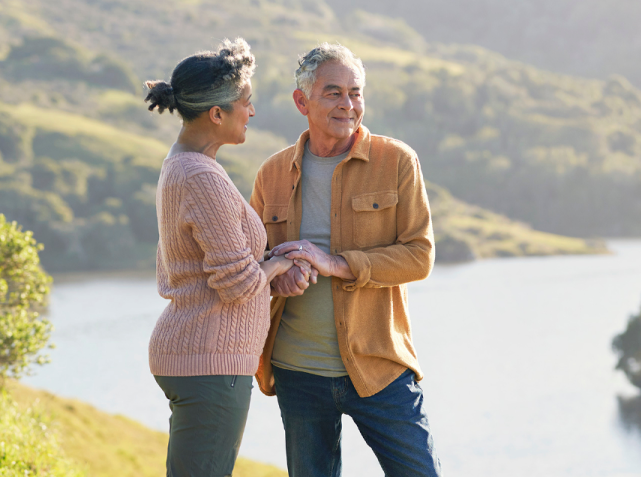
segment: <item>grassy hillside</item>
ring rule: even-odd
[[[552,73],[510,60],[479,47],[427,42],[421,30],[413,30],[406,20],[396,18],[411,2],[405,2],[392,18],[361,11],[349,13],[343,3],[334,10],[323,0],[241,0],[234,2],[205,0],[179,2],[159,0],[149,9],[149,0],[83,1],[6,0],[9,7],[0,12],[0,38],[7,38],[5,60],[0,66],[13,73],[4,79],[10,85],[19,78],[30,88],[11,86],[0,89],[1,100],[13,103],[34,89],[42,89],[35,100],[115,123],[121,120],[128,130],[166,139],[175,124],[170,118],[146,116],[126,101],[103,109],[87,88],[101,86],[86,78],[72,87],[62,86],[62,80],[39,82],[12,53],[22,48],[29,35],[57,35],[66,39],[65,52],[76,51],[73,64],[90,64],[98,55],[90,51],[107,51],[119,57],[139,78],[167,77],[178,60],[195,51],[215,45],[221,37],[243,35],[250,41],[259,61],[255,82],[256,126],[292,142],[305,125],[290,99],[297,56],[321,40],[340,40],[365,59],[368,73],[366,123],[373,132],[397,137],[418,150],[427,179],[444,186],[461,199],[498,212],[545,231],[585,237],[640,235],[641,225],[641,92],[620,75],[604,80],[589,80]],[[593,24],[602,8],[574,7],[584,14],[590,13]],[[421,23],[429,11],[416,7],[414,20]],[[637,10],[617,4],[618,18]],[[501,30],[495,30],[496,37],[507,38]],[[603,52],[614,58],[615,50]],[[555,51],[576,51],[555,47]]]
[[[166,77],[177,59],[205,46],[202,38],[245,35],[252,43],[259,65],[254,83],[257,116],[251,122],[246,145],[222,148],[218,158],[244,195],[249,197],[255,172],[265,158],[295,140],[306,124],[291,102],[292,76],[296,55],[323,39],[337,40],[353,48],[366,62],[368,73],[366,124],[374,131],[403,139],[418,150],[427,180],[447,186],[454,194],[545,230],[561,229],[568,234],[597,235],[607,229],[631,234],[639,223],[628,220],[639,207],[630,198],[636,183],[636,144],[633,133],[614,135],[611,144],[628,152],[595,160],[589,155],[603,150],[602,127],[597,123],[588,135],[567,123],[567,97],[577,111],[601,92],[599,83],[553,76],[509,61],[480,49],[424,45],[423,51],[412,46],[421,37],[401,21],[364,20],[371,29],[353,31],[345,27],[325,3],[300,1],[253,1],[225,4],[212,0],[179,3],[162,0],[147,10],[145,0],[88,3],[64,0],[54,9],[39,0],[7,1],[0,9],[0,38],[6,41],[0,55],[0,210],[35,233],[46,246],[42,261],[50,271],[153,266],[157,238],[154,195],[161,161],[181,125],[175,116],[147,113],[136,77]],[[602,249],[580,241],[536,234],[526,226],[450,198],[438,207],[439,260],[506,255],[595,252]],[[627,101],[624,115],[611,114],[601,122],[620,129],[637,121]],[[621,88],[608,87],[616,97],[603,104],[615,107],[619,98],[637,94],[620,79]],[[185,34],[167,36],[170,23]],[[432,203],[451,194],[431,192]],[[619,203],[624,216],[606,212]],[[134,43],[129,34],[133,28],[141,30]],[[605,217],[595,221],[584,208]],[[479,103],[480,90],[485,91],[486,103]],[[556,103],[547,96],[560,95]]]
[[[34,231],[38,239],[46,245],[41,259],[48,270],[64,270],[151,267],[154,263],[157,232],[155,209],[155,189],[162,158],[168,146],[156,140],[120,130],[101,122],[70,113],[23,104],[14,107],[0,103],[0,111],[5,112],[7,120],[0,118],[0,138],[2,145],[13,144],[15,161],[5,161],[0,170],[0,202],[2,210],[11,219]],[[429,194],[434,208],[437,237],[441,250],[438,260],[445,261],[512,255],[535,255],[561,253],[588,253],[603,250],[578,239],[567,239],[549,234],[537,234],[524,225],[454,199],[446,190],[432,186]],[[219,159],[243,194],[249,197],[256,172],[263,158],[287,145],[286,141],[268,132],[250,129],[246,145],[222,149]],[[460,245],[452,249],[452,240]]]
[[[393,18],[397,23],[404,22],[414,28],[429,42],[472,44],[480,45],[517,60],[535,65],[539,67],[564,73],[604,79],[611,74],[623,74],[641,88],[641,66],[632,58],[638,58],[641,53],[641,36],[638,25],[641,20],[641,3],[632,1],[616,0],[605,2],[597,0],[461,0],[454,2],[434,0],[406,0],[398,3],[385,0],[353,0],[347,3],[337,0],[327,0],[328,4],[351,20],[355,15],[349,12],[357,9]],[[362,24],[355,24],[354,28],[372,29],[380,27],[375,21]],[[419,48],[422,43],[413,41]]]
[[[428,183],[427,189],[432,211],[436,244],[436,258],[438,263],[470,260],[482,258],[520,256],[527,255],[543,256],[548,255],[606,253],[605,245],[599,240],[585,240],[557,235],[534,230],[527,224],[511,220],[504,216],[466,203],[455,198],[444,188]]]
[[[151,430],[136,422],[122,416],[104,413],[83,402],[61,398],[44,391],[36,390],[11,381],[7,387],[10,394],[18,405],[18,410],[34,418],[53,429],[57,443],[64,454],[67,473],[54,474],[67,477],[71,476],[73,468],[91,477],[156,477],[165,474],[165,463],[168,434]],[[234,477],[284,477],[287,473],[270,465],[259,464],[240,457],[234,473]],[[3,434],[5,439],[14,439],[17,435]],[[5,444],[11,446],[11,440]]]

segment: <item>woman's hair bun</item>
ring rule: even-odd
[[[149,89],[145,102],[150,102],[149,111],[157,109],[161,114],[166,108],[171,112],[177,110],[183,121],[190,122],[216,105],[225,111],[233,110],[235,102],[242,96],[245,86],[253,74],[255,67],[255,59],[247,42],[240,37],[233,41],[225,39],[216,51],[202,51],[183,59],[174,69],[169,82],[158,80],[144,82]]]
[[[170,113],[173,113],[174,109],[176,109],[176,101],[174,91],[172,87],[168,82],[161,80],[157,80],[153,81],[146,81],[145,84],[149,90],[144,102],[150,102],[149,111],[153,111],[157,107],[159,113],[163,113],[165,109],[168,109]]]
[[[217,58],[219,62],[220,73],[224,81],[228,81],[239,80],[244,82],[252,76],[255,68],[255,59],[253,54],[251,54],[249,44],[242,38],[237,38],[234,42],[226,38],[220,45],[217,52]]]

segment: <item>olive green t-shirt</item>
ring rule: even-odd
[[[347,376],[340,354],[334,317],[331,277],[318,276],[318,284],[311,284],[302,296],[288,297],[286,303],[275,341],[272,357],[272,364],[281,368],[329,377]],[[348,153],[332,157],[321,157],[313,155],[306,144],[302,162],[302,220],[300,230],[300,239],[306,239],[317,246],[326,253],[330,253],[330,240],[331,182],[335,166],[346,158]]]

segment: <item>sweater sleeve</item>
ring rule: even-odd
[[[207,281],[209,287],[218,291],[221,300],[226,303],[245,303],[259,293],[267,283],[266,275],[252,254],[247,238],[243,231],[241,222],[242,204],[236,190],[221,176],[213,172],[196,174],[188,179],[185,184],[184,206],[185,220],[190,227],[194,238],[204,252],[203,270],[210,275]]]

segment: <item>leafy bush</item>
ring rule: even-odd
[[[52,429],[50,420],[38,406],[32,406],[26,409],[20,408],[4,390],[0,395],[0,477],[15,477],[36,476],[59,477],[81,477],[86,474],[78,469],[63,455],[55,433]]]
[[[52,327],[48,320],[41,318],[37,310],[44,306],[52,278],[41,269],[38,253],[43,247],[34,240],[31,232],[23,232],[16,222],[8,223],[4,216],[0,214],[0,381],[9,375],[18,378],[25,373],[31,364],[44,364],[48,358],[38,353],[47,345]]]
[[[613,349],[619,356],[619,361],[617,362],[616,369],[623,371],[631,383],[637,387],[641,388],[641,311],[636,315],[631,316],[628,322],[626,330],[614,338],[612,343]]]

